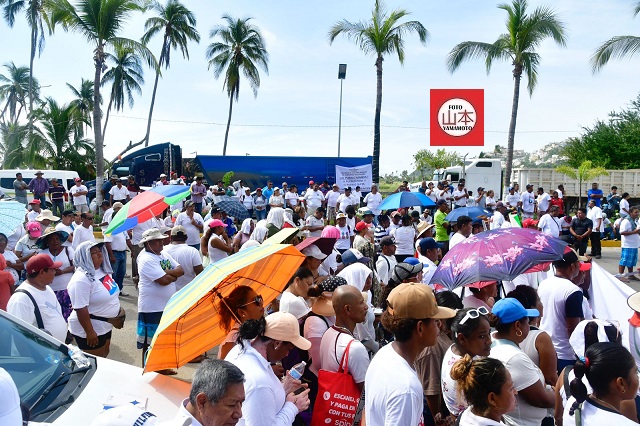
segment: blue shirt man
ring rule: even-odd
[[[272,196],[274,191],[273,188],[273,183],[270,181],[268,181],[266,186],[262,189],[262,195],[264,195],[268,201],[271,196]]]
[[[603,191],[600,189],[598,189],[598,183],[593,183],[592,185],[592,189],[588,190],[587,192],[588,198],[587,203],[591,200],[595,201],[597,207],[601,207],[601,203],[603,196]]]

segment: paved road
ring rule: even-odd
[[[137,301],[138,292],[135,288],[131,279],[126,277],[125,282],[125,292],[130,296],[121,296],[121,304],[127,312],[127,319],[124,328],[120,330],[114,330],[111,345],[111,351],[109,358],[122,362],[134,365],[141,366],[141,351],[136,348]],[[613,275],[617,272],[621,249],[617,248],[603,247],[602,259],[598,260],[593,260]],[[197,364],[188,364],[178,369],[177,377],[184,380],[190,381]],[[640,282],[632,282],[629,285],[637,291],[640,291]],[[215,356],[216,351],[215,349],[208,352],[208,356]],[[128,274],[130,275],[130,265],[128,265]]]

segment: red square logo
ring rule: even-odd
[[[484,89],[430,89],[430,146],[484,146]]]

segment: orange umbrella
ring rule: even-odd
[[[225,340],[226,334],[219,325],[220,318],[216,308],[221,298],[226,297],[239,285],[251,286],[263,298],[265,306],[278,296],[306,257],[291,245],[274,244],[270,245],[253,247],[211,264],[189,284],[173,295],[167,304],[148,353],[144,372],[180,367]]]

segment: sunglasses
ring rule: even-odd
[[[237,306],[236,309],[246,306],[251,305],[249,304],[255,303],[257,307],[258,306],[262,306],[263,304],[263,297],[259,295],[258,295],[248,302],[244,304],[240,305]]]
[[[461,325],[466,323],[465,322],[471,319],[475,319],[479,317],[481,315],[489,315],[489,310],[485,307],[483,306],[476,309],[472,309],[467,312],[465,316],[460,322]]]

